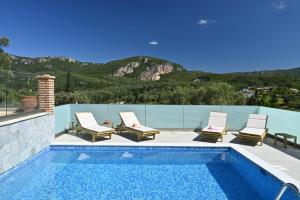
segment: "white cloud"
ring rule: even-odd
[[[158,41],[151,41],[147,44],[154,46],[158,45],[159,44]]]
[[[211,24],[215,22],[215,20],[209,19],[200,19],[197,24],[200,25],[206,25]]]
[[[273,5],[276,9],[281,10],[285,9],[287,6],[285,1],[283,0],[279,0],[274,4]]]

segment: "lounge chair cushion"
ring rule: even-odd
[[[120,116],[126,127],[131,127],[135,124],[142,126],[141,125],[140,123],[133,112],[120,112]]]
[[[83,112],[81,113],[75,113],[76,116],[79,122],[81,127],[85,129],[87,129],[95,132],[99,132],[114,131],[114,129],[107,127],[98,125],[98,124],[95,119],[92,113],[88,112]]]
[[[265,129],[266,128],[267,116],[267,115],[251,114],[250,113],[247,123],[246,127],[249,128]]]
[[[92,131],[99,132],[114,131],[114,129],[108,127],[97,125],[93,126],[83,126],[81,127]]]
[[[260,136],[263,135],[265,133],[265,129],[257,128],[245,128],[239,132],[241,133],[239,134],[244,134],[242,133],[247,134]]]
[[[93,127],[98,126],[98,124],[95,119],[92,113],[88,112],[83,112],[79,113],[75,113],[76,116],[79,122],[82,127],[86,126],[88,127],[92,126]]]
[[[157,131],[158,131],[158,130],[148,127],[140,125],[139,127],[129,127],[131,128],[142,132]]]
[[[204,132],[219,133],[220,133],[224,132],[225,128],[226,127],[220,127],[214,126],[212,127],[208,126],[204,128],[200,131]]]
[[[226,125],[226,123],[227,113],[214,112],[210,112],[209,121],[208,120],[208,125],[212,126],[221,127],[225,127]]]

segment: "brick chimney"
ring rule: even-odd
[[[36,77],[38,84],[38,101],[39,109],[45,112],[53,112],[54,110],[55,97],[54,90],[54,82],[55,76],[47,75],[46,74],[44,75],[36,76]]]

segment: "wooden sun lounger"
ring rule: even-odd
[[[84,132],[90,134],[92,137],[93,142],[97,141],[96,140],[96,137],[108,137],[110,140],[112,134],[115,133],[115,129],[102,126],[98,125],[92,113],[88,112],[78,112],[80,113],[75,113],[75,115],[79,124],[76,127],[76,133],[78,137],[78,132]]]
[[[261,143],[262,146],[263,142],[263,141],[268,132],[267,125],[268,116],[267,115],[251,114],[250,114],[248,119],[246,127],[243,130],[239,131],[238,137],[242,139],[246,139],[255,140]]]
[[[227,132],[226,121],[227,117],[227,113],[217,112],[210,112],[208,124],[208,126],[207,126],[200,131],[200,134],[209,137],[217,138],[218,140],[220,137],[222,143],[223,139],[223,134],[224,136]]]
[[[146,136],[152,136],[154,140],[155,139],[155,135],[160,133],[160,131],[152,128],[141,125],[140,123],[133,112],[120,112],[119,114],[122,122],[121,123],[120,127],[119,125],[120,132],[125,131],[132,133],[136,135],[137,135],[138,142],[139,141]],[[137,126],[134,126],[135,125]]]

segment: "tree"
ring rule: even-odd
[[[73,92],[73,89],[71,85],[71,75],[70,71],[67,72],[66,81],[66,85],[65,92]]]
[[[182,88],[181,89],[180,87],[176,89],[170,97],[170,99],[169,100],[171,104],[174,104],[181,105],[185,104],[186,100],[186,97],[184,92]]]
[[[8,46],[9,44],[9,39],[8,38],[4,36],[5,37],[1,37],[0,40],[0,42],[1,46],[0,44],[1,48],[4,47]]]
[[[191,90],[189,95],[190,99],[190,103],[193,105],[199,105],[204,104],[204,97],[206,94],[206,88],[205,88],[202,86],[197,89],[193,90]]]
[[[6,75],[12,75],[12,73],[10,69],[10,57],[4,50],[4,48],[8,46],[9,44],[9,39],[6,37],[0,37],[0,72]]]
[[[255,95],[251,95],[253,96],[249,96],[251,97],[247,99],[247,105],[258,105],[258,99]]]

